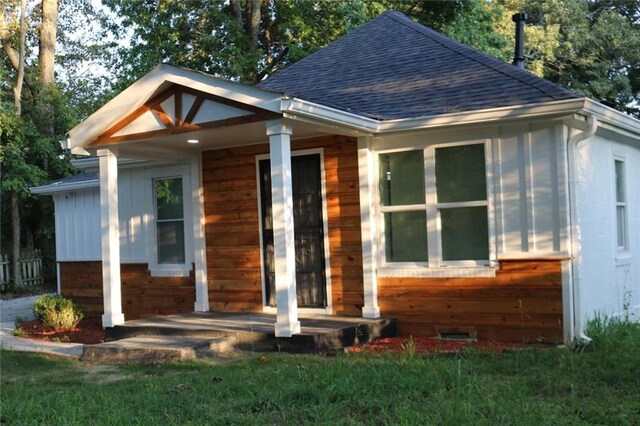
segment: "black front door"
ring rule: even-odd
[[[292,156],[292,180],[297,292],[297,302],[299,307],[326,307],[326,287],[321,182],[320,154]],[[270,161],[266,159],[259,162],[263,238],[264,272],[267,304],[276,307],[275,273],[274,264],[274,243],[272,221],[272,201],[271,192]]]

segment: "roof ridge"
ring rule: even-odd
[[[572,92],[556,84],[517,68],[470,46],[465,45],[421,24],[417,23],[407,16],[397,11],[389,10],[378,16],[380,17],[385,16],[427,37],[446,48],[482,65],[487,66],[500,73],[506,76],[517,80],[541,92],[546,95],[554,98],[559,91],[549,91],[527,80],[535,79],[537,83],[541,83],[545,85],[550,85],[553,87],[561,92],[575,94]],[[509,72],[506,72],[505,66],[509,66]],[[467,53],[470,49],[475,55]],[[524,72],[523,76],[516,75]],[[515,75],[511,72],[515,70]]]

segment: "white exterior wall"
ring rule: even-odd
[[[100,216],[99,188],[92,188],[54,194],[55,212],[56,247],[57,261],[92,261],[101,259]]]
[[[552,255],[566,254],[567,242],[565,238],[566,220],[566,205],[563,201],[565,192],[565,180],[563,163],[565,156],[562,139],[563,132],[562,125],[526,125],[501,127],[495,140],[494,159],[496,178],[496,204],[498,257],[521,256],[525,253],[540,255]]]
[[[585,320],[591,319],[597,314],[609,317],[629,315],[631,319],[640,320],[640,149],[608,140],[596,134],[578,145],[576,153],[576,195],[577,227],[579,232],[577,264],[578,268],[576,280],[579,287],[580,301],[579,305],[582,316]],[[625,160],[628,236],[628,250],[624,251],[617,250],[617,236],[614,161],[615,155]]]
[[[492,246],[490,252],[499,259],[517,257],[564,256],[568,255],[566,187],[565,165],[566,155],[563,125],[559,122],[548,122],[541,124],[524,123],[515,125],[482,128],[471,131],[425,132],[399,136],[378,137],[373,139],[372,150],[377,151],[419,149],[431,144],[442,144],[472,142],[486,142],[490,144],[492,170],[488,170],[487,190],[491,192],[493,203],[490,207],[493,215],[495,234],[490,237]]]
[[[176,170],[183,169],[183,182],[187,189],[192,188],[190,169],[188,165],[177,168],[173,165],[165,167],[143,168],[128,168],[120,169],[118,175],[118,198],[120,229],[120,255],[122,263],[152,263],[155,253],[151,246],[155,241],[155,225],[153,221],[154,210],[152,178],[165,175],[172,176],[177,175]],[[54,193],[55,209],[56,243],[57,262],[73,261],[101,261],[100,210],[99,187]],[[190,191],[185,198],[185,251],[187,264],[193,263],[193,224]]]

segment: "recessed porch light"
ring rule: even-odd
[[[188,138],[187,143],[191,144],[195,144],[199,143],[199,140],[197,139],[189,139]]]

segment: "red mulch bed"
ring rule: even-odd
[[[406,353],[424,354],[433,353],[458,353],[463,351],[468,348],[473,348],[480,351],[489,352],[504,352],[505,350],[520,349],[525,345],[518,343],[508,343],[488,341],[474,341],[470,342],[460,341],[443,340],[435,338],[423,337],[393,337],[391,338],[381,338],[367,344],[350,347],[348,352],[355,353],[395,353],[393,354]]]
[[[80,322],[76,328],[58,331],[55,331],[36,320],[26,321],[16,327],[27,333],[23,337],[38,340],[42,340],[69,343],[94,344],[105,342],[105,334],[99,320],[85,319]]]

